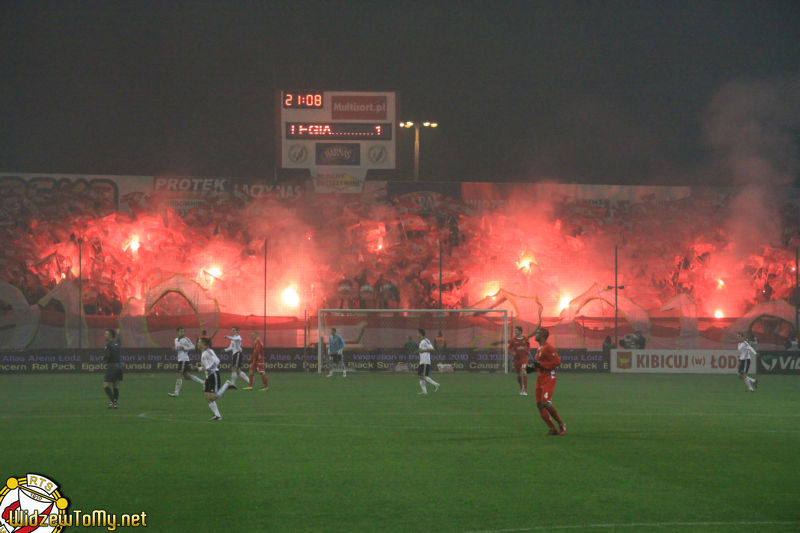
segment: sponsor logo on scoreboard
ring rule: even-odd
[[[386,119],[388,110],[388,101],[386,95],[331,95],[331,115],[332,119]]]
[[[388,155],[386,147],[376,145],[368,148],[367,153],[367,157],[369,161],[373,164],[380,164],[384,163],[387,159]]]
[[[316,165],[360,165],[360,145],[357,143],[316,143]]]
[[[305,145],[293,145],[288,148],[288,158],[292,163],[299,164],[305,162],[308,158],[308,151]]]

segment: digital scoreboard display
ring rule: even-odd
[[[396,170],[396,139],[399,135],[397,121],[397,93],[393,91],[365,91],[353,90],[325,91],[301,87],[275,91],[276,129],[276,147],[281,169],[307,169],[317,190],[332,192],[348,191],[355,192],[371,171]]]
[[[391,140],[393,125],[389,123],[341,122],[286,122],[285,127],[286,139],[301,139],[354,140],[366,139],[381,140]]]
[[[324,102],[323,92],[296,92],[284,91],[282,94],[282,107],[285,108],[308,109],[322,109]]]

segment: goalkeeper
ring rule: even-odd
[[[336,368],[340,367],[345,378],[347,374],[346,369],[343,359],[343,353],[345,346],[345,342],[341,335],[338,334],[336,328],[332,328],[329,338],[328,352],[329,362],[329,372],[326,377],[331,377],[333,374]]]

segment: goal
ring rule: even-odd
[[[508,311],[503,309],[322,309],[318,311],[317,338],[318,372],[328,365],[327,345],[331,329],[335,327],[345,342],[344,361],[348,371],[415,371],[419,360],[418,350],[419,338],[418,329],[426,329],[426,335],[437,348],[431,355],[432,369],[442,371],[463,371],[508,372],[508,338],[509,332]]]

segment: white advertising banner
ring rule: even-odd
[[[704,374],[728,374],[737,371],[739,360],[737,350],[626,350],[618,349],[611,352],[611,372],[620,373],[681,373]],[[755,374],[757,369],[755,359],[750,366],[749,372]]]

